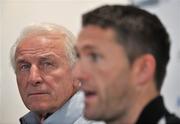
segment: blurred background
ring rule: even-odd
[[[180,118],[180,41],[180,0],[0,0],[0,124],[19,124],[18,119],[28,111],[23,104],[17,89],[16,81],[15,76],[12,69],[10,65],[9,52],[10,48],[15,41],[20,32],[22,28],[29,24],[33,23],[42,22],[47,22],[54,23],[65,26],[70,30],[77,36],[78,33],[81,27],[81,15],[87,11],[98,6],[106,4],[133,4],[138,6],[158,15],[161,20],[167,29],[170,35],[172,43],[171,48],[171,58],[170,62],[168,66],[168,71],[163,88],[161,93],[165,96],[165,103],[169,110],[175,112]]]

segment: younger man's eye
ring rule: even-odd
[[[95,53],[90,53],[89,56],[92,61],[95,62],[99,61],[99,60],[101,57],[99,54]]]
[[[79,59],[80,58],[80,54],[77,52],[76,53],[76,58]]]

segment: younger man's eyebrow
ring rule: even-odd
[[[87,45],[82,48],[85,50],[96,50],[96,47],[89,45]]]
[[[96,50],[97,48],[95,46],[89,45],[84,45],[82,48],[82,50]],[[78,51],[78,48],[76,46],[74,47],[75,51]]]

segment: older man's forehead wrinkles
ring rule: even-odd
[[[48,53],[40,54],[38,56],[38,52],[36,56],[35,54],[35,57],[41,59],[41,60],[52,59],[57,55],[52,52],[46,52]],[[24,60],[26,58],[31,59],[29,58],[33,57],[33,55],[31,56],[27,56],[27,58],[25,54],[23,57],[23,54],[22,56],[18,56],[16,60],[19,61]]]
[[[50,59],[54,59],[58,57],[64,57],[65,55],[63,51],[55,49],[43,49],[45,50],[41,49],[34,49],[36,50],[32,49],[24,49],[26,50],[22,50],[15,52],[17,53],[16,57],[17,59],[19,58],[27,60],[34,59],[32,58],[36,59],[45,60]]]
[[[49,46],[45,47],[44,48],[42,47],[36,48],[38,47],[34,48],[35,47],[27,48],[21,48],[17,49],[16,53],[21,54],[31,54],[40,53],[40,54],[44,52],[49,52],[55,48],[55,46]]]

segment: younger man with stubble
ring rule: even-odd
[[[94,120],[103,120],[108,124],[180,124],[180,119],[168,111],[164,105],[163,98],[160,94],[160,92],[166,72],[166,68],[169,60],[170,43],[168,33],[158,18],[154,15],[144,10],[131,6],[112,5],[110,6],[102,6],[83,15],[83,26],[78,37],[76,48],[78,60],[74,69],[74,74],[82,83],[82,89],[85,94],[85,106],[84,113],[86,118]]]

